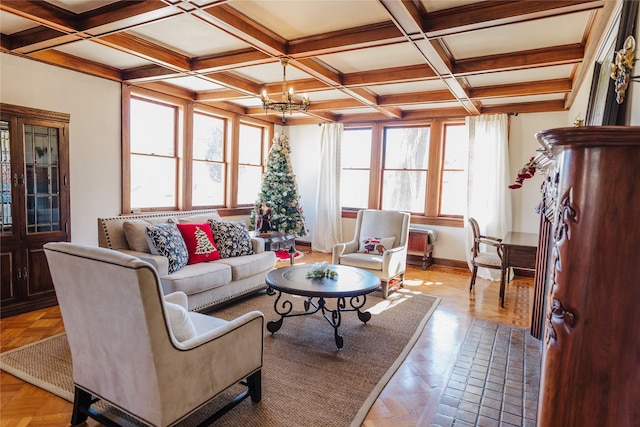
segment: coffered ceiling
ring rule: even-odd
[[[307,94],[311,100],[309,111],[286,116],[288,125],[332,121],[350,122],[463,116],[483,113],[564,111],[571,105],[575,90],[592,64],[596,45],[611,14],[615,1],[485,0],[166,0],[128,1],[94,0],[0,1],[0,26],[2,51],[116,81],[147,87],[235,112],[278,123],[282,120],[277,113],[264,114],[259,95],[265,88],[272,99],[280,100],[283,73],[278,57],[290,57],[286,80],[298,95]]]

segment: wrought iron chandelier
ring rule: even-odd
[[[297,102],[292,87],[287,90],[286,79],[286,67],[289,61],[289,57],[281,57],[280,62],[283,68],[282,95],[282,99],[280,102],[271,100],[268,95],[266,89],[262,91],[261,100],[266,114],[270,110],[276,111],[282,114],[282,123],[286,122],[285,116],[286,112],[290,114],[296,111],[306,112],[310,104],[308,96],[304,95],[300,103]]]

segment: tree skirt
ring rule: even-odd
[[[279,249],[275,251],[275,252],[277,259],[283,261],[288,261],[290,258],[290,254],[289,254],[288,250],[283,249]],[[298,259],[303,257],[305,255],[300,251],[296,250],[296,252],[294,256],[294,259]]]

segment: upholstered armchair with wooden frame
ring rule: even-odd
[[[332,263],[365,269],[377,275],[381,280],[382,297],[387,298],[390,288],[397,286],[402,287],[406,270],[406,264],[410,219],[410,214],[405,212],[382,210],[372,210],[366,209],[358,211],[356,221],[354,236],[351,241],[334,245],[332,253]]]
[[[72,356],[75,395],[71,424],[76,427],[90,417],[110,427],[116,423],[90,406],[99,399],[148,425],[157,426],[174,426],[204,407],[209,401],[234,384],[241,383],[248,388],[213,415],[202,414],[206,419],[200,425],[208,425],[247,397],[256,402],[261,401],[261,371],[263,360],[263,314],[256,310],[229,321],[186,310],[186,295],[180,292],[164,296],[157,273],[151,265],[135,257],[109,249],[59,242],[44,245]]]
[[[471,255],[472,273],[469,290],[471,292],[475,284],[478,268],[481,267],[492,269],[496,269],[501,271],[500,296],[500,305],[504,308],[504,299],[506,272],[506,268],[503,262],[503,251],[501,243],[502,239],[481,234],[479,226],[477,222],[474,218],[469,218],[468,220],[473,236],[473,241],[471,249]],[[496,252],[481,251],[480,247],[481,243],[496,248]]]

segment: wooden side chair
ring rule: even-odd
[[[501,271],[500,296],[500,305],[504,308],[504,293],[506,273],[506,268],[503,262],[503,253],[501,239],[481,234],[477,221],[473,218],[469,218],[468,221],[473,234],[473,243],[471,249],[471,262],[473,267],[469,290],[472,291],[476,280],[478,267],[482,267],[492,269],[496,269]],[[488,245],[496,248],[496,252],[480,251],[480,244]]]

